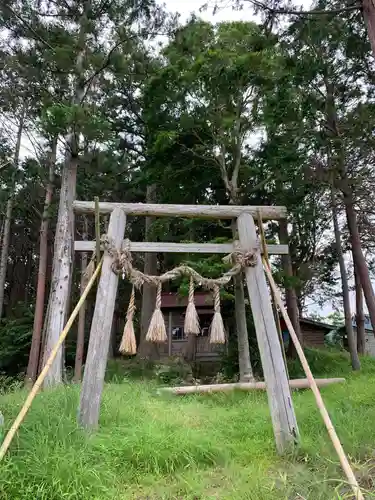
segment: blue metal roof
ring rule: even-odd
[[[365,328],[366,330],[373,331],[373,330],[370,319],[369,315],[365,315]],[[353,316],[352,321],[352,326],[356,327],[356,320],[355,316]]]

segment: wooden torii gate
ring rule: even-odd
[[[277,449],[282,453],[298,440],[299,433],[288,380],[266,280],[260,257],[255,267],[246,267],[245,274],[267,391],[271,416]],[[260,211],[263,220],[275,220],[286,218],[286,207],[268,206],[261,207],[253,206],[174,205],[158,204],[133,204],[100,202],[99,212],[110,214],[108,235],[117,249],[121,250],[124,238],[127,215],[131,215],[225,219],[237,219],[240,248],[244,251],[249,251],[258,245],[256,230],[254,219]],[[109,254],[104,256],[91,329],[78,415],[79,422],[83,427],[94,428],[98,425],[101,397],[103,389],[112,322],[118,286],[118,277],[111,269],[113,259]],[[132,242],[129,249],[134,252],[208,253],[229,254],[234,248],[233,244],[164,243]],[[95,213],[95,203],[86,201],[74,201],[74,209],[76,213]],[[88,252],[95,249],[95,241],[75,241],[75,250]],[[288,254],[288,245],[268,245],[268,254]]]

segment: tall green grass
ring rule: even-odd
[[[31,500],[183,499],[250,499],[258,500],[307,498],[313,500],[325,500],[350,497],[336,458],[311,393],[304,391],[293,393],[302,440],[294,456],[279,458],[276,453],[265,393],[240,393],[179,397],[158,396],[152,383],[125,380],[120,384],[107,384],[104,392],[99,430],[91,435],[86,434],[76,426],[76,413],[79,396],[79,387],[69,386],[39,394],[7,456],[0,466],[0,499]],[[359,375],[349,374],[347,384],[328,387],[321,391],[345,448],[363,478],[366,487],[371,489],[371,462],[365,463],[372,456],[375,439],[375,362],[365,360],[365,371]],[[0,397],[0,407],[9,428],[25,397],[23,390]]]

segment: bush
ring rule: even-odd
[[[129,359],[122,359],[110,360],[107,367],[106,376],[106,381],[120,383],[126,378],[146,380],[154,380],[162,384],[173,385],[177,385],[185,383],[192,383],[194,380],[191,365],[185,362],[183,358],[178,356],[174,356],[161,361],[155,361],[140,359],[136,357]]]
[[[308,348],[303,350],[314,376],[327,377],[345,376],[353,373],[351,366],[350,357],[348,352],[333,348],[315,349]],[[305,378],[305,373],[298,359],[294,359],[288,361],[289,378]],[[361,373],[375,373],[375,359],[365,356],[360,358],[362,367]]]
[[[10,376],[16,376],[25,371],[27,366],[33,326],[33,311],[24,304],[20,304],[12,317],[3,319],[0,323],[0,371]]]

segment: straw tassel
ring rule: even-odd
[[[123,354],[135,355],[137,350],[133,319],[136,308],[135,303],[135,289],[133,285],[127,312],[125,325],[121,342],[119,349],[119,352]]]
[[[214,300],[214,314],[210,329],[210,344],[225,344],[226,338],[224,325],[221,313],[220,300],[220,291],[218,286],[215,286],[213,290]]]
[[[157,343],[163,343],[167,341],[167,336],[164,318],[161,309],[161,298],[162,284],[160,280],[157,286],[156,303],[155,309],[150,322],[146,337],[146,341]]]
[[[198,335],[200,332],[199,317],[196,310],[194,299],[194,281],[192,277],[190,279],[188,303],[185,316],[184,328],[185,334],[190,335],[188,334],[193,334]]]

